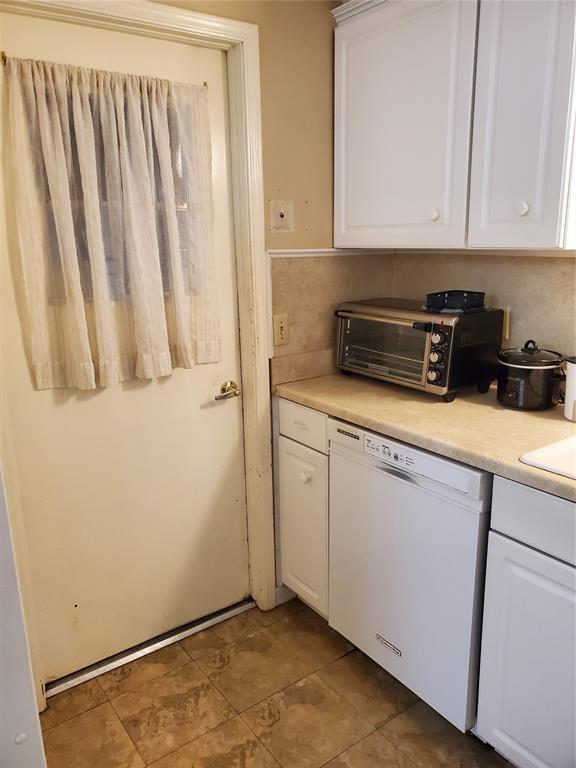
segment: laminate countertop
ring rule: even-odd
[[[519,411],[506,408],[497,402],[495,388],[486,394],[463,392],[450,404],[439,398],[402,387],[351,375],[336,374],[277,385],[274,392],[279,396],[340,419],[535,488],[571,500],[576,499],[576,481],[520,462],[518,457],[528,451],[545,446],[576,434],[576,424],[564,419],[562,408],[558,406],[547,411]]]

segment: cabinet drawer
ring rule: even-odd
[[[575,503],[497,476],[494,479],[491,524],[492,529],[574,565],[576,564],[576,507]]]
[[[280,398],[279,403],[279,431],[283,435],[323,453],[327,453],[327,440],[326,431],[327,419],[326,415],[320,412]]]

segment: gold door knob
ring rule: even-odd
[[[215,400],[221,400],[239,396],[241,392],[234,380],[228,380],[223,382],[220,389],[220,393],[215,396]]]

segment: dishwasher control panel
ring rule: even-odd
[[[363,452],[385,462],[407,468],[415,467],[415,458],[411,453],[406,451],[404,446],[374,435],[364,433]]]
[[[330,453],[342,450],[353,455],[363,454],[373,460],[382,462],[388,465],[433,481],[462,494],[473,500],[482,508],[488,508],[490,503],[492,478],[488,473],[437,455],[426,450],[409,445],[381,434],[367,431],[355,425],[328,417],[327,424],[327,434]]]

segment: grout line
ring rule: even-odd
[[[133,745],[136,752],[141,759],[144,766],[149,765],[140,751],[135,741],[121,719],[118,713],[114,707],[111,701],[110,701],[114,714],[118,720],[123,730],[126,734]]]
[[[112,703],[107,700],[94,705],[89,707],[86,709],[76,713],[53,725],[47,728],[41,728],[42,735],[51,731],[59,726],[69,722],[74,719],[83,715],[86,713],[98,708],[98,707]]]
[[[93,679],[99,682],[102,689],[107,698],[111,702],[126,693],[130,693],[136,691],[144,685],[159,679],[167,675],[172,672],[187,666],[192,660],[188,654],[182,649],[186,656],[186,660],[169,669],[166,670],[136,684],[132,687],[112,695],[109,694],[100,682],[100,677],[110,673],[105,673]],[[136,663],[138,659],[133,660],[122,666],[125,666]],[[174,645],[180,645],[177,641]],[[123,667],[117,667],[121,669]]]
[[[254,736],[259,744],[261,744],[268,754],[270,754],[273,760],[282,768],[282,764],[280,761],[260,738],[255,732],[250,725],[242,716],[242,714],[239,714],[240,719]]]
[[[235,716],[239,714],[236,708],[224,693],[218,686],[202,668],[197,662],[197,660],[192,660],[192,661],[209,684],[216,689],[216,690],[224,699],[229,706],[232,707]]]

